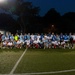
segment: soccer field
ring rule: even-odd
[[[2,50],[1,48],[0,53],[0,73],[1,75],[5,74],[9,74],[10,75],[10,74],[17,75],[75,75],[75,49],[10,49],[12,50],[8,49],[4,49]],[[14,70],[12,74],[11,71],[13,70]],[[15,65],[15,70],[14,68]]]

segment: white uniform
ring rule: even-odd
[[[31,35],[31,39],[34,40],[34,35]]]
[[[73,40],[75,40],[75,35],[72,35]]]
[[[6,45],[11,46],[14,44],[12,42],[7,42],[9,43]]]
[[[39,40],[41,36],[39,34],[37,37],[37,40]]]
[[[17,44],[21,44],[21,41],[19,40],[18,39]]]
[[[34,40],[33,42],[34,44],[38,44],[38,40]]]
[[[26,45],[30,45],[30,40],[26,40]]]
[[[7,44],[7,42],[5,40],[3,43],[3,46],[6,46]]]

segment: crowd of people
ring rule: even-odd
[[[50,33],[46,34],[40,33],[42,34],[37,33],[33,34],[34,33],[30,34],[30,33],[25,34],[27,33],[23,34],[21,33],[19,34],[17,33],[14,35],[10,33],[6,34],[0,34],[0,47],[3,48],[25,48],[23,47],[28,48],[45,48],[43,49],[50,48],[65,48],[63,49],[68,48],[70,49],[71,47],[73,49],[74,48],[75,38],[75,34],[70,34],[72,33],[66,34],[67,33],[63,34],[62,33],[58,34]]]

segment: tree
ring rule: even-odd
[[[51,30],[52,32],[52,29],[49,28],[53,25],[58,29],[58,32],[60,28],[59,23],[59,22],[61,18],[60,14],[54,9],[56,8],[51,8],[45,15],[43,18],[44,26],[44,28],[47,28],[46,31],[49,30],[50,31]]]
[[[44,17],[47,22],[50,23],[56,23],[59,19],[61,17],[59,13],[54,9],[56,8],[51,8],[45,15]]]
[[[37,17],[39,15],[39,7],[35,7],[32,5],[32,2],[26,2],[22,0],[16,0],[15,2],[13,2],[13,5],[10,3],[11,5],[10,5],[10,8],[8,6],[6,8],[3,7],[3,9],[7,10],[7,11],[11,12],[13,14],[17,15],[18,16],[17,21],[20,27],[21,27],[21,29],[24,32],[28,31],[28,28],[31,24],[30,24],[30,21],[33,21],[33,19],[31,19]],[[14,6],[13,6],[14,5]]]
[[[62,16],[61,25],[61,30],[64,32],[75,32],[75,12],[70,12],[66,13]]]
[[[11,15],[3,13],[1,14],[0,15],[0,29],[2,29],[13,32],[14,33],[17,31],[15,30],[19,28],[17,23],[11,16]]]

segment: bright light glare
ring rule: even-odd
[[[4,3],[8,0],[0,0],[0,3]]]

